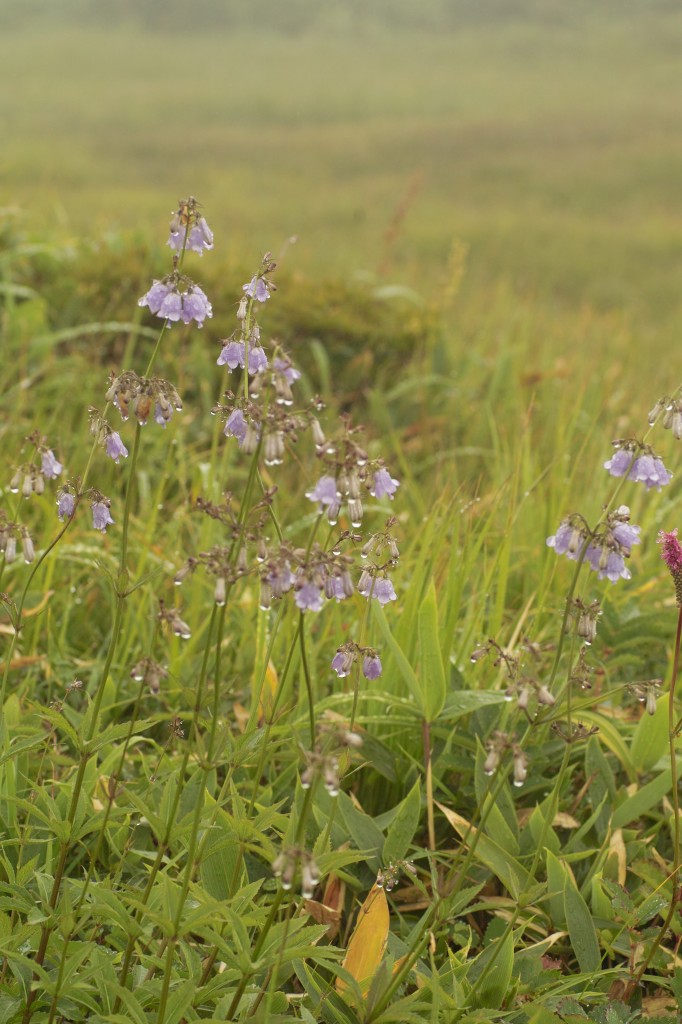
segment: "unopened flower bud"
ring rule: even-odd
[[[571,553],[577,552],[583,539],[583,534],[579,529],[573,528],[569,541],[567,550]]]
[[[596,637],[597,631],[596,619],[586,612],[580,615],[578,622],[576,631],[578,636],[584,639],[586,644],[590,645]]]
[[[22,543],[24,559],[25,563],[29,564],[35,560],[35,551],[33,542],[28,532],[24,532],[22,536]]]
[[[264,442],[264,458],[265,464],[269,466],[282,464],[285,449],[282,431],[266,434]]]
[[[527,710],[530,698],[530,689],[528,686],[524,686],[519,690],[517,701],[517,705],[520,710]]]
[[[316,883],[314,881],[310,870],[310,866],[308,863],[304,863],[301,870],[301,896],[305,899],[312,899]]]
[[[470,662],[475,663],[482,659],[489,653],[489,649],[487,644],[479,646],[474,650],[470,656]]]
[[[492,776],[499,766],[500,760],[500,754],[498,750],[494,748],[489,749],[489,750],[483,766],[483,771],[486,776]]]
[[[225,605],[226,599],[226,581],[224,577],[217,577],[216,579],[214,591],[214,599],[217,606],[221,607]]]
[[[324,433],[318,421],[315,417],[311,417],[310,423],[312,436],[316,447],[320,448],[324,447],[326,440]]]
[[[292,887],[296,872],[296,859],[290,855],[289,855],[286,863],[281,873],[281,884],[283,889],[289,891]]]
[[[280,877],[287,862],[287,858],[284,852],[280,852],[273,862],[272,865],[272,871],[275,877]]]
[[[16,558],[17,543],[16,538],[11,534],[7,539],[4,552],[5,562],[9,564],[13,562]]]
[[[520,749],[516,749],[513,756],[513,785],[520,788],[524,783],[527,777],[527,759],[525,754]]]
[[[255,452],[258,445],[259,435],[258,431],[250,422],[246,427],[242,444],[242,451],[246,454],[252,454]]]
[[[358,498],[350,498],[348,502],[348,511],[351,521],[351,525],[356,528],[361,526],[363,514],[363,506],[361,500]]]
[[[545,685],[541,685],[537,692],[538,703],[547,706],[552,706],[556,703],[556,699]]]
[[[184,639],[189,639],[191,636],[191,630],[188,624],[183,621],[179,616],[175,615],[171,620],[171,628],[175,634]]]
[[[192,571],[192,567],[190,564],[186,564],[178,570],[175,574],[174,579],[174,584],[179,587],[187,577]]]
[[[272,589],[268,581],[261,579],[260,586],[259,608],[264,611],[266,611],[270,609],[272,602]]]
[[[666,399],[658,399],[654,406],[648,415],[648,421],[650,425],[654,425],[660,414],[665,409],[666,403]]]

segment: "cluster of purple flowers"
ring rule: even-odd
[[[348,676],[359,657],[362,656],[362,671],[365,678],[372,681],[378,678],[382,673],[382,664],[377,652],[371,648],[362,648],[353,641],[349,641],[338,648],[331,662],[331,668],[340,678]]]
[[[179,208],[173,216],[170,225],[170,233],[167,245],[175,252],[192,251],[197,253],[201,256],[205,250],[211,250],[213,246],[213,234],[204,217],[198,213],[196,200],[192,197],[180,203]]]
[[[597,573],[599,579],[608,578],[612,583],[621,578],[628,579],[632,576],[625,564],[633,545],[640,542],[640,527],[631,525],[629,509],[624,505],[607,515],[604,525],[591,532],[580,515],[572,515],[563,520],[555,535],[548,538],[546,543],[558,553],[574,560],[582,559]],[[614,441],[615,453],[603,464],[612,476],[644,484],[647,490],[656,487],[658,491],[670,482],[672,475],[649,445],[634,438]],[[672,414],[678,405],[666,398],[659,401],[648,418],[652,425],[665,408],[666,414],[664,425],[673,426]],[[596,630],[594,623],[584,623],[585,635],[592,639]]]
[[[93,489],[89,496],[92,519],[92,525],[94,529],[104,533],[109,525],[113,525],[114,521],[110,514],[110,500]],[[74,515],[76,509],[77,497],[71,490],[65,488],[59,493],[57,503],[57,516],[62,521],[66,521]]]
[[[625,506],[621,506],[614,512],[609,514],[604,528],[593,534],[588,529],[580,517],[572,516],[562,522],[555,535],[547,538],[547,545],[553,548],[558,555],[566,555],[569,559],[576,560],[582,557],[597,574],[599,579],[606,578],[615,583],[619,578],[628,579],[632,576],[624,561],[630,556],[632,546],[640,541],[640,527],[629,524],[629,509]]]
[[[243,286],[243,290],[247,296],[261,303],[266,302],[270,297],[270,292],[271,284],[267,279],[260,275],[256,275],[248,283]]]
[[[147,306],[152,313],[165,320],[172,322],[181,321],[188,325],[193,319],[199,328],[203,327],[204,320],[213,316],[212,306],[202,289],[197,285],[174,274],[160,281],[156,279],[147,293],[139,299],[138,306]],[[180,290],[180,281],[187,283],[184,291]]]
[[[245,368],[246,364],[246,346],[245,341],[232,339],[222,343],[222,349],[217,361],[217,365],[227,365],[230,370],[234,370],[238,367]],[[253,376],[266,370],[268,366],[268,360],[260,343],[258,334],[254,331],[251,336],[252,344],[249,345],[248,356],[248,373]]]
[[[40,466],[30,463],[18,468],[10,480],[10,491],[18,494],[20,490],[24,497],[28,497],[32,494],[42,494],[45,487],[45,481],[55,479],[63,472],[63,466],[55,457],[53,451],[49,449],[43,449],[41,453],[41,462]]]
[[[650,449],[642,449],[638,442],[617,442],[618,447],[612,458],[604,463],[605,467],[613,477],[622,477],[626,476],[628,480],[644,483],[648,490],[655,486],[660,492],[661,487],[669,483],[673,475],[667,470],[661,459],[654,454]]]
[[[377,498],[388,497],[392,500],[400,481],[391,477],[389,473],[382,465],[370,476],[361,477],[355,472],[343,473],[340,482],[337,477],[327,474],[323,475],[306,495],[310,500],[318,503],[318,509],[321,513],[326,510],[328,521],[333,525],[337,522],[343,499],[347,500],[349,513],[353,527],[360,527],[363,511],[360,496],[360,480],[364,479],[372,496]]]

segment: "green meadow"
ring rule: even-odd
[[[0,1],[0,88],[3,130],[0,187],[0,436],[0,1024],[182,1024],[197,1021],[458,1024],[678,1024],[682,1007],[682,819],[680,814],[679,579],[673,536],[662,554],[656,536],[681,526],[679,478],[682,203],[682,13],[674,3],[455,0],[247,4],[17,3]],[[201,257],[187,245],[202,225],[203,214],[215,238]],[[193,286],[206,292],[213,313],[189,311]],[[155,308],[152,280],[180,305]],[[261,342],[268,368],[245,372]],[[164,243],[180,200],[174,255]],[[617,476],[603,468],[614,452],[627,463]]]

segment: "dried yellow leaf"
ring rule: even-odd
[[[359,912],[356,926],[350,938],[342,966],[358,983],[365,997],[383,958],[389,930],[389,909],[384,889],[375,884],[368,894]],[[350,987],[339,977],[336,983],[337,991],[348,992]]]

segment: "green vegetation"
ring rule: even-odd
[[[0,288],[3,519],[0,531],[0,1023],[180,1024],[192,1021],[481,1024],[677,1023],[682,1002],[679,810],[674,779],[680,773],[680,697],[669,702],[676,623],[675,592],[655,537],[681,524],[678,441],[646,417],[658,397],[678,394],[680,89],[677,61],[682,19],[674,4],[429,3],[417,30],[411,4],[328,5],[323,15],[306,4],[206,5],[184,32],[180,6],[65,2],[61,17],[29,18],[31,6],[0,4],[3,94],[20,81],[6,118]],[[164,219],[180,193],[192,189],[215,232],[215,250],[181,264],[213,302],[213,319],[167,330],[137,300],[171,268]],[[242,289],[268,248],[279,258],[273,295],[257,314],[266,351],[281,345],[301,371],[292,408],[244,389],[244,377],[216,365],[222,340],[252,329],[256,303],[235,320]],[[398,600],[383,605],[358,593],[302,612],[292,589],[268,607],[258,538],[266,537],[268,571],[285,557],[305,575],[344,557],[394,584]],[[545,546],[568,515],[580,513],[580,544],[624,502],[642,534],[627,563],[633,577],[612,583]],[[334,461],[356,423],[368,458],[362,527],[353,527],[346,504],[333,528],[306,495],[325,472],[344,477]],[[165,428],[124,421],[104,393],[124,369],[172,381],[184,403]],[[645,436],[676,476],[659,492],[605,473],[613,439]],[[19,465],[30,479],[49,446],[65,472],[25,500],[9,486]],[[574,598],[600,604],[592,646],[563,617]],[[264,429],[253,453],[222,432],[235,407]],[[338,451],[321,460],[308,424],[317,395],[327,404],[315,412]],[[368,493],[379,459],[401,483],[392,502]],[[103,536],[91,527],[92,486],[110,501],[114,523]],[[107,428],[119,432],[130,453],[116,466],[102,449]],[[385,542],[360,561],[360,543],[386,529],[397,539],[397,562]],[[266,436],[286,431],[284,462],[264,461]],[[348,677],[330,670],[337,648],[359,646]],[[61,524],[54,505],[66,480],[79,505]],[[38,556],[27,565],[9,549],[29,531]],[[364,678],[365,653],[380,655],[383,674]],[[226,604],[215,603],[218,580],[226,579]]]

